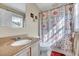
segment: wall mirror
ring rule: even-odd
[[[23,28],[24,26],[24,22],[25,14],[21,12],[11,8],[2,4],[0,4],[0,26],[6,26],[14,28]]]

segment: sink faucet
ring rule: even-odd
[[[21,40],[21,37],[16,37],[12,39],[16,41]]]

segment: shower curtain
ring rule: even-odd
[[[71,51],[72,49],[71,35],[73,31],[72,26],[73,28],[73,21],[72,23],[73,19],[73,4],[67,4],[69,5],[64,5],[58,8],[44,12],[41,13],[42,17],[41,22],[41,35],[40,33],[41,37],[40,38],[42,43],[51,42],[48,44],[51,44],[51,47],[55,47],[59,49],[62,49],[64,51]]]

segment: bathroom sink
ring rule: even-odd
[[[18,46],[25,45],[31,42],[31,40],[24,39],[26,40],[22,39],[24,40],[19,40],[12,43],[11,46]]]

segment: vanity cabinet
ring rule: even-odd
[[[31,47],[27,48],[26,48],[17,53],[15,56],[30,56],[31,55],[30,51],[31,53],[30,48]]]
[[[36,42],[34,43],[30,46],[27,48],[25,48],[16,54],[15,56],[39,56],[40,49],[39,48],[39,42]]]
[[[79,56],[79,32],[77,33],[75,33],[74,44],[74,54],[75,56]]]
[[[40,42],[37,42],[35,43],[31,46],[31,56],[39,56],[40,50],[39,46],[40,48],[39,43]]]

